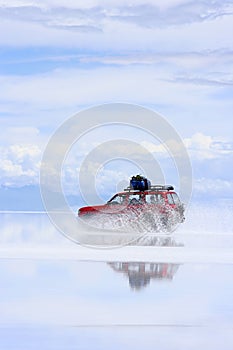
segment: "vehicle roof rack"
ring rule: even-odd
[[[124,189],[124,191],[129,192],[141,192],[143,191],[133,189],[129,187],[128,187]]]
[[[158,191],[167,191],[174,190],[174,187],[171,185],[151,185],[149,189],[147,190],[137,190],[133,189],[130,187],[125,188],[124,191],[131,192],[140,192],[157,190]]]
[[[153,190],[168,190],[166,191],[174,190],[174,187],[171,185],[151,185],[150,189]]]

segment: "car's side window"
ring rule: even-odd
[[[164,203],[164,198],[161,194],[157,194],[156,196],[157,200],[157,202],[161,204],[162,203]]]
[[[172,196],[175,204],[180,204],[180,201],[178,195],[176,193],[172,193]]]
[[[154,204],[156,201],[156,199],[154,195],[146,195],[146,203],[150,204]]]
[[[171,194],[169,192],[167,195],[168,203],[170,204],[174,204],[173,198]]]
[[[151,204],[160,204],[164,202],[164,199],[162,195],[160,194],[149,194],[147,195],[146,196],[146,203]]]

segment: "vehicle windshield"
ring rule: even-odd
[[[117,194],[108,201],[109,204],[122,204],[125,200],[126,196],[124,195],[119,194],[119,195]]]

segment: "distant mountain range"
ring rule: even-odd
[[[16,188],[8,187],[0,187],[0,211],[45,211],[40,192],[39,186],[28,185],[23,187]],[[197,192],[193,193],[192,198],[192,203],[202,203],[208,205],[214,204],[215,205],[223,203],[226,203],[226,205],[232,204],[232,198],[226,195],[221,198],[217,197],[213,191],[208,192],[210,193],[204,195]],[[79,196],[75,195],[70,195],[65,197],[69,205],[73,208],[77,208],[86,204],[83,201]],[[56,193],[55,196],[56,199]]]
[[[30,186],[19,187],[21,188],[1,187],[0,190],[0,211],[45,211],[41,196],[39,186],[35,186],[29,185]],[[70,206],[77,207],[81,205],[79,198],[71,195],[66,198]]]

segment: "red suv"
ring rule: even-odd
[[[131,223],[136,221],[144,222],[147,228],[158,231],[163,230],[170,231],[179,223],[184,222],[184,206],[181,202],[177,194],[174,190],[173,186],[167,185],[151,185],[150,189],[142,191],[131,189],[130,187],[121,192],[114,195],[107,203],[102,205],[88,206],[80,208],[78,212],[79,217],[85,218],[102,215],[125,217]]]

